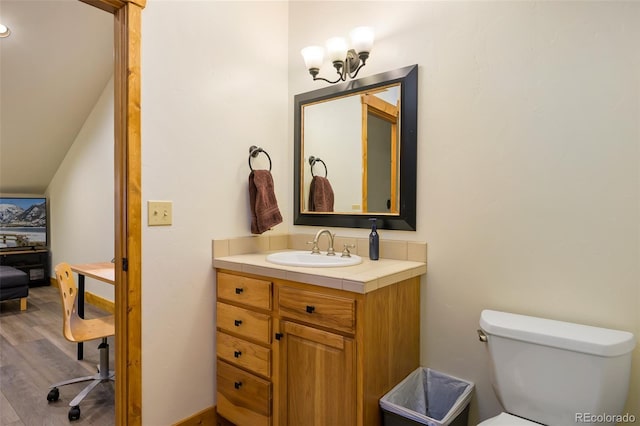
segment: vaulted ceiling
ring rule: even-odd
[[[0,0],[0,22],[10,28],[11,36],[0,39],[0,194],[40,194],[44,192],[93,107],[113,73],[113,16],[77,0]]]

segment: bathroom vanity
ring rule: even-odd
[[[357,266],[329,268],[295,267],[268,263],[265,258],[275,244],[254,239],[245,240],[262,247],[243,247],[232,240],[214,241],[214,266],[216,270],[217,296],[216,340],[217,354],[217,414],[238,425],[380,425],[379,398],[419,366],[420,276],[426,272],[426,244],[415,243],[422,261],[389,259],[373,262],[366,259]],[[278,250],[291,248],[286,236],[279,236]]]

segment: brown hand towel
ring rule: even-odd
[[[251,212],[252,217],[251,224],[251,232],[254,234],[261,234],[283,221],[281,214],[278,207],[275,195],[273,179],[269,170],[255,170],[250,173],[249,180],[249,193]]]
[[[334,194],[330,183],[327,178],[319,176],[314,176],[310,185],[309,196],[309,210],[319,212],[334,212]]]

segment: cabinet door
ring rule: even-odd
[[[283,333],[279,343],[280,371],[278,384],[280,425],[303,426],[353,426],[356,422],[356,401],[355,344],[353,339],[284,320],[280,328]]]

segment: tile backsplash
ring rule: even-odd
[[[289,249],[300,250],[310,250],[311,245],[307,243],[313,240],[315,234],[278,234],[276,235],[266,235],[242,237],[212,241],[212,248],[213,258],[219,258],[229,256]],[[391,240],[380,239],[380,258],[414,261],[427,263],[427,246],[426,242]],[[334,247],[338,254],[343,251],[345,243],[356,248],[350,248],[351,252],[363,257],[368,257],[369,251],[368,238],[342,237],[335,237]],[[318,245],[323,252],[327,247],[326,236],[322,238]]]

